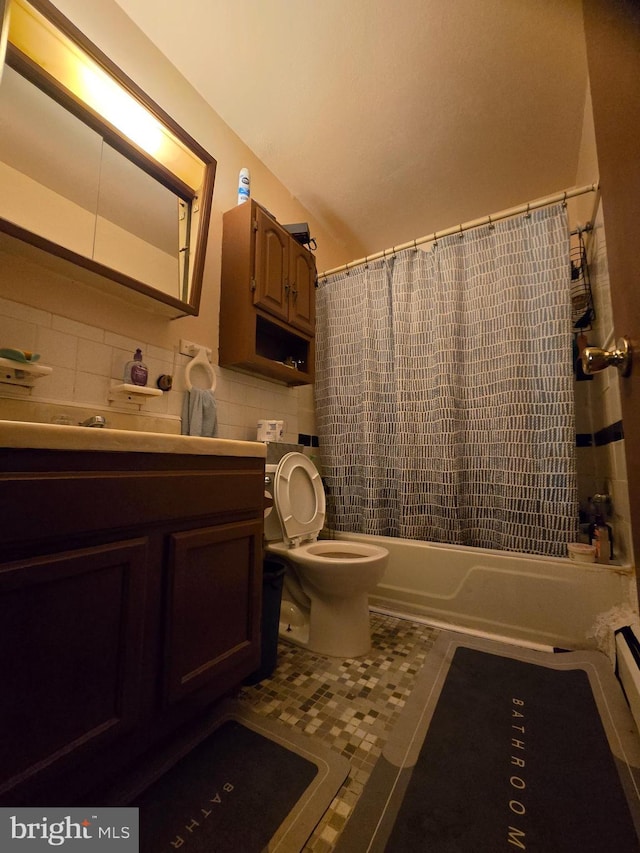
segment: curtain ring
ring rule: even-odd
[[[368,256],[365,256],[364,263],[365,269],[368,269],[369,267]]]
[[[459,229],[459,235],[458,235],[460,239],[463,239],[464,235],[462,224],[460,224]]]
[[[490,214],[488,217],[488,225],[489,231],[493,231],[495,227],[495,226],[491,219],[491,218]]]
[[[524,217],[524,218],[528,219],[532,218],[531,217],[530,203],[528,201],[526,211]]]
[[[345,271],[347,276],[351,275],[350,274],[349,268],[349,264],[347,262],[345,265]]]
[[[418,251],[417,242],[417,238],[414,238],[413,244],[414,250],[415,251],[417,252]]]
[[[438,243],[437,236],[437,232],[434,231],[433,236],[433,240],[434,248],[437,248]]]
[[[567,191],[564,191],[563,199],[562,204],[563,208],[566,208],[567,206]]]

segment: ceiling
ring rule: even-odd
[[[212,107],[332,236],[363,256],[575,185],[587,83],[581,0],[294,0],[116,0],[120,6],[193,85]]]

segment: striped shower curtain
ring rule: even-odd
[[[566,211],[560,204],[438,240],[428,253],[414,248],[321,280],[317,293],[316,409],[331,527],[339,530],[557,556],[566,556],[566,542],[575,540],[578,525],[573,390],[569,242]]]

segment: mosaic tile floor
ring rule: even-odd
[[[239,701],[260,715],[278,720],[323,742],[351,760],[351,772],[303,850],[312,853],[330,853],[351,814],[387,738],[413,688],[415,678],[438,634],[437,630],[410,621],[371,613],[372,647],[369,656],[343,660],[322,656],[285,642],[279,644],[278,665],[272,677],[250,687],[243,687],[238,694]]]

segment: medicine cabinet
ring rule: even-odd
[[[130,298],[172,317],[198,313],[214,183],[216,161],[47,0],[5,0],[6,61],[0,82],[0,246],[12,251],[20,249],[53,267],[95,285]]]

